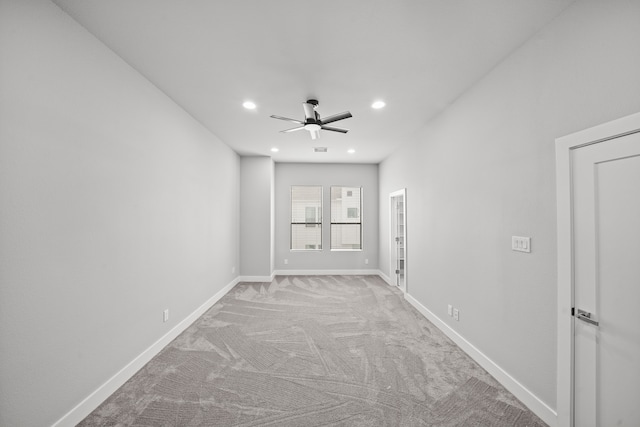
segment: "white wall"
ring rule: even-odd
[[[306,270],[311,271],[334,270],[370,270],[374,274],[378,267],[378,166],[365,164],[320,164],[276,163],[275,168],[275,218],[276,222],[275,259],[275,270]],[[290,189],[292,185],[323,185],[323,251],[290,251]],[[363,187],[363,208],[362,212],[363,234],[363,251],[330,251],[330,186],[346,186]],[[288,264],[284,265],[284,259],[288,259]],[[365,264],[367,258],[369,263]]]
[[[551,408],[556,407],[556,259],[554,139],[559,136],[640,111],[640,1],[577,1],[559,17],[492,71],[398,151],[380,165],[380,268],[388,272],[388,193],[407,187],[408,254],[409,292],[419,302],[443,320]],[[511,235],[532,237],[532,254],[510,251]],[[447,316],[447,303],[461,309],[459,323]]]
[[[240,245],[242,249],[240,255],[240,274],[245,280],[251,278],[267,281],[273,271],[273,236],[272,191],[274,183],[274,161],[269,157],[246,156],[241,158],[240,213]]]
[[[239,157],[52,3],[42,0],[1,0],[0,13],[0,426],[40,426],[51,425],[233,279],[231,268],[238,265]],[[162,310],[170,309],[170,321],[162,323]]]

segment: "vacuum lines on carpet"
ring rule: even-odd
[[[277,276],[272,283],[240,283],[168,346],[82,422],[80,426],[444,426],[544,427],[544,423],[526,408],[441,332],[405,301],[401,292],[375,276]]]

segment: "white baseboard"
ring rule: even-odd
[[[53,427],[71,427],[75,426],[94,410],[137,372],[173,340],[226,294],[239,282],[239,278],[236,278],[219,291],[138,356],[61,418],[53,424]]]
[[[379,275],[379,270],[373,269],[364,269],[360,270],[352,269],[346,269],[342,270],[276,270],[273,275]]]
[[[270,283],[274,278],[276,274],[275,275],[275,272],[268,276],[240,276],[239,278],[239,282],[263,282]]]
[[[73,427],[81,421],[101,404],[174,339],[233,288],[239,281],[252,282],[271,282],[275,275],[378,275],[389,285],[394,286],[386,275],[378,270],[277,270],[270,276],[242,276],[235,279],[218,292],[143,352],[56,422],[52,427]],[[405,299],[437,327],[505,387],[546,423],[552,427],[557,426],[557,413],[459,334],[409,294],[405,294]]]
[[[377,273],[379,276],[379,277],[383,279],[388,285],[393,286],[395,287],[396,285],[397,284],[393,283],[392,279],[381,271],[379,269]]]
[[[533,412],[551,427],[557,426],[557,413],[493,361],[458,333],[409,294],[405,294],[405,299],[423,315],[437,327],[473,359],[488,372],[510,392],[515,396]]]

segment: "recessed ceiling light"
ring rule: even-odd
[[[376,101],[370,106],[375,109],[380,109],[384,107],[385,107],[386,103],[383,101]]]
[[[274,152],[278,152],[279,150],[278,148],[274,147],[269,151]]]
[[[252,110],[256,108],[256,104],[254,102],[250,101],[246,101],[242,104],[245,109],[247,109]]]
[[[350,155],[351,154],[355,153],[355,149],[350,149],[347,151]]]

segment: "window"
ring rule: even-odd
[[[306,227],[315,227],[315,224],[321,223],[322,210],[322,206],[315,207],[311,207],[307,206],[305,209],[305,223]]]
[[[331,187],[331,250],[362,250],[362,224],[361,220],[362,206],[362,187]]]
[[[293,250],[322,250],[322,186],[291,186],[291,237],[290,248]]]

